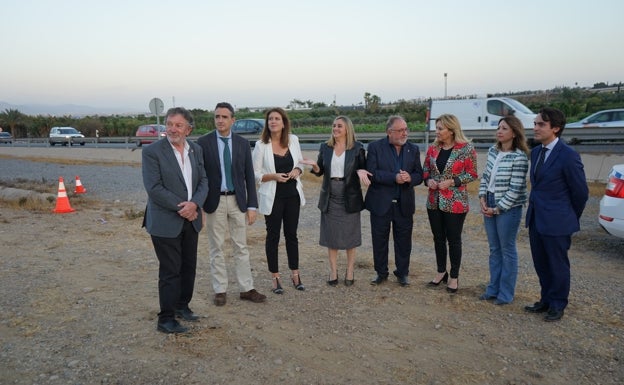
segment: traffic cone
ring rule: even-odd
[[[62,177],[59,177],[59,181],[58,194],[57,198],[56,207],[54,211],[56,213],[68,213],[76,211],[71,208],[67,194],[65,188],[64,182]]]
[[[75,178],[75,188],[74,193],[77,194],[81,194],[86,193],[86,190],[82,184],[78,175]]]

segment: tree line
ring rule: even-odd
[[[405,117],[412,130],[424,129],[430,99],[402,100],[384,103],[379,96],[366,92],[363,98],[364,103],[353,106],[345,106],[327,105],[323,103],[293,99],[287,107],[291,120],[294,133],[305,133],[331,126],[336,115],[347,115],[352,119],[357,131],[381,131],[388,116],[392,114],[400,114]],[[47,137],[50,129],[56,126],[69,126],[74,127],[90,138],[98,133],[100,137],[115,137],[134,136],[139,125],[156,123],[156,117],[147,115],[126,116],[122,115],[76,117],[66,116],[25,115],[16,109],[6,109],[0,116],[0,127],[9,132],[16,138],[33,137]],[[570,122],[580,119],[596,111],[613,108],[624,108],[624,96],[620,86],[610,88],[604,83],[597,83],[592,89],[560,87],[545,91],[528,91],[492,94],[487,96],[504,96],[511,97],[521,102],[534,111],[546,106],[558,108],[564,112]],[[215,129],[212,111],[191,109],[197,124],[193,134],[202,134]],[[243,108],[236,112],[236,118],[264,118],[264,112]]]

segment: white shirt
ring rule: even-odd
[[[187,190],[187,201],[191,201],[193,191],[192,184],[192,168],[189,156],[189,152],[190,146],[185,140],[184,150],[182,155],[173,145],[171,145],[184,178],[185,183]]]
[[[345,155],[346,151],[339,156],[334,153],[336,152],[334,152],[332,157],[331,164],[330,177],[335,178],[344,178],[344,171]]]

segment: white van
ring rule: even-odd
[[[503,97],[493,97],[489,98],[431,100],[430,111],[429,130],[435,131],[435,121],[441,114],[453,114],[459,119],[462,130],[496,129],[501,118],[506,115],[512,114],[521,120],[526,131],[533,128],[534,122],[536,115],[526,106],[514,99]]]

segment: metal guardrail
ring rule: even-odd
[[[564,128],[563,137],[565,141],[573,144],[586,143],[584,144],[601,143],[624,143],[624,127],[595,127],[591,128]],[[128,136],[130,137],[84,137],[85,143],[95,144],[96,148],[101,143],[111,143],[124,144],[126,148],[136,147],[137,140],[145,140],[145,137]],[[493,143],[495,136],[495,129],[485,129],[481,130],[465,130],[464,133],[468,138],[477,143]],[[415,143],[422,143],[424,144],[432,142],[436,134],[432,131],[411,131],[409,134],[409,140]],[[323,142],[329,138],[330,133],[322,134],[297,134],[301,143],[319,143]],[[386,134],[383,132],[366,132],[356,134],[358,140],[364,143],[368,143],[383,138]],[[23,145],[29,147],[34,144],[40,145],[48,143],[48,138],[14,138],[12,143]],[[243,136],[253,143],[260,137],[256,134],[252,135],[244,134]],[[531,128],[527,132],[527,139],[531,140],[533,136]],[[189,137],[190,140],[196,140],[200,135],[194,135]]]

